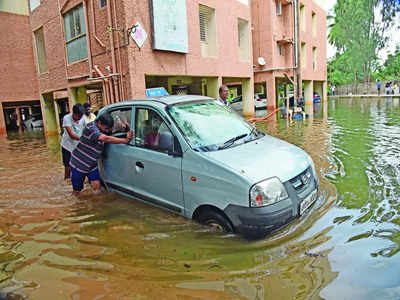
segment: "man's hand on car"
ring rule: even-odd
[[[127,137],[126,140],[127,138],[127,143],[129,143],[129,141],[133,138],[134,132],[135,131],[131,130],[127,133]]]

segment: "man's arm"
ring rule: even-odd
[[[106,134],[101,134],[97,139],[106,143],[117,144],[127,144],[132,139],[133,135],[133,130],[131,130],[127,133],[127,137],[125,138],[120,138],[112,136],[104,135]]]
[[[72,127],[70,126],[64,126],[64,127],[68,134],[71,138],[76,140],[80,140],[80,137],[78,136],[72,131]]]

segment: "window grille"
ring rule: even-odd
[[[199,8],[199,13],[200,33],[200,40],[203,42],[207,43],[208,41],[208,29],[210,21],[210,9],[205,6],[200,5]]]

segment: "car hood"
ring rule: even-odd
[[[278,177],[283,183],[304,171],[311,163],[311,158],[305,151],[296,146],[279,139],[267,135],[262,138],[243,144],[222,150],[217,151],[207,152],[205,154],[215,160],[231,168],[250,179],[254,183],[259,182],[265,179],[273,177]]]

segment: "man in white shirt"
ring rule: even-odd
[[[82,104],[75,104],[73,107],[72,113],[65,115],[63,119],[63,127],[64,131],[61,142],[62,152],[63,164],[65,168],[65,174],[64,179],[70,178],[71,174],[69,165],[71,154],[77,145],[82,134],[83,130],[86,125],[86,121],[82,117],[85,111]]]
[[[219,89],[219,95],[218,99],[222,104],[227,105],[229,104],[227,100],[229,95],[229,90],[227,86],[225,85],[221,85],[221,87]]]

